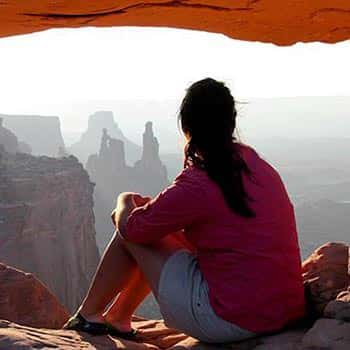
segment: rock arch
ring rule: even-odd
[[[330,43],[350,39],[350,4],[348,0],[310,0],[306,1],[284,0],[147,0],[140,1],[134,0],[102,0],[96,1],[40,0],[5,0],[0,2],[0,37],[34,32],[52,28],[94,26],[98,27],[115,26],[153,26],[183,28],[222,33],[230,37],[243,40],[267,42],[282,45],[290,45],[300,41],[305,42],[320,41]]]

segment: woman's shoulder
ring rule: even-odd
[[[234,146],[239,148],[241,152],[246,153],[252,153],[258,155],[257,152],[253,146],[247,144],[240,141],[241,142],[235,141],[237,142],[233,142],[233,144]]]
[[[181,170],[181,172],[176,176],[175,181],[181,179],[185,179],[189,180],[193,179],[194,180],[205,179],[207,176],[205,170],[197,166],[193,165],[189,165]]]

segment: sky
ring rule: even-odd
[[[236,97],[241,99],[267,97],[316,96],[350,96],[350,71],[349,67],[350,49],[350,40],[335,45],[315,43],[309,44],[299,44],[289,47],[279,47],[272,44],[238,41],[218,34],[176,29],[123,27],[111,28],[58,29],[27,35],[17,36],[0,39],[0,113],[52,114],[63,113],[63,129],[75,131],[78,127],[69,116],[75,112],[66,107],[73,104],[86,104],[95,105],[91,101],[180,99],[185,94],[185,89],[190,83],[208,76],[225,81]]]

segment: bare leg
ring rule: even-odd
[[[106,321],[114,326],[118,329],[124,331],[129,331],[131,328],[131,318],[135,310],[149,292],[151,288],[154,294],[157,295],[159,279],[162,268],[169,256],[179,249],[186,249],[191,250],[192,247],[186,243],[181,235],[176,233],[172,235],[167,236],[158,242],[148,245],[140,245],[125,241],[121,236],[116,237],[120,245],[124,245],[126,249],[133,257],[137,263],[142,273],[133,275],[135,277],[126,288],[122,291],[119,296],[106,312],[104,315]]]
[[[137,308],[145,298],[151,291],[149,285],[142,272],[138,271],[134,276],[134,277],[123,291],[119,295],[110,307],[105,311],[104,316],[105,321],[112,325],[120,331],[127,332],[131,330],[131,322],[132,316]]]
[[[91,321],[100,322],[104,322],[102,315],[106,307],[116,296],[124,288],[135,278],[135,275],[139,274],[139,269],[134,259],[126,250],[123,244],[119,244],[116,238],[118,236],[114,235],[107,247],[103,255],[87,294],[82,304],[79,309],[79,312],[87,319]]]

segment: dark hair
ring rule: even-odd
[[[251,172],[240,153],[236,139],[233,135],[236,125],[236,118],[237,114],[235,106],[235,101],[228,88],[224,83],[215,80],[211,78],[207,78],[196,82],[189,87],[185,96],[181,104],[178,118],[181,124],[182,131],[189,136],[190,139],[185,148],[184,168],[193,165],[203,168],[209,176],[220,188],[227,204],[234,212],[244,217],[254,217],[255,214],[248,204],[248,200],[252,200],[245,191],[243,183],[243,173],[251,176]]]

